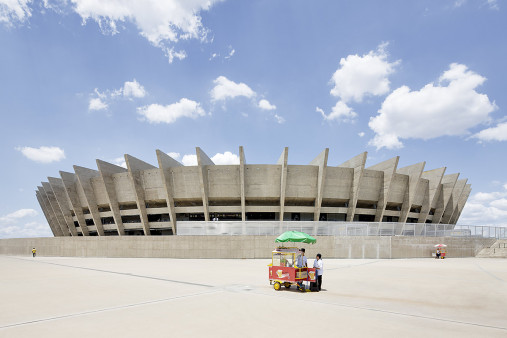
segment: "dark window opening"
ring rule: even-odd
[[[142,230],[125,230],[125,235],[128,236],[142,236],[144,235],[144,231]]]
[[[173,235],[172,229],[151,229],[150,231],[150,235],[156,236],[160,236]]]
[[[94,221],[92,220],[94,219],[85,219],[85,221],[86,225],[91,226],[95,225]]]
[[[137,209],[137,204],[135,203],[123,203],[119,204],[119,209],[122,210],[128,210]]]
[[[410,210],[411,213],[420,213],[421,211],[421,206],[417,206],[413,205]]]
[[[385,210],[394,211],[400,211],[401,209],[402,204],[392,203],[388,203],[386,206]]]
[[[241,206],[241,200],[237,199],[239,200],[208,200],[209,206]]]
[[[90,214],[90,210],[87,208],[83,208],[82,210],[83,214],[86,214],[84,215],[89,214]]]
[[[98,233],[96,232],[89,232],[89,236],[98,236]]]
[[[275,213],[273,212],[253,212],[251,213],[246,213],[246,219],[249,220],[275,220]]]
[[[82,233],[78,233],[78,236],[83,236],[83,234]]]
[[[210,213],[209,215],[209,219],[213,221],[215,220],[218,221],[237,221],[242,219],[241,214],[239,213]]]
[[[72,217],[76,216],[74,210],[70,210],[71,215]]]
[[[348,200],[341,200],[327,199],[323,199],[322,202],[321,207],[344,207],[348,208]]]
[[[78,222],[79,221],[74,221],[74,226],[76,227],[80,227],[80,226]]]
[[[418,222],[418,218],[407,218],[407,222],[405,223],[416,223]]]
[[[327,214],[325,213],[321,213],[319,217],[319,221],[327,221]]]
[[[170,220],[169,214],[148,214],[148,222],[169,222]]]
[[[130,215],[128,216],[121,216],[121,219],[123,223],[141,223],[141,220],[139,215]]]
[[[98,206],[98,211],[101,212],[107,212],[111,211],[111,209],[109,205],[101,205],[103,206]]]
[[[116,230],[105,230],[104,233],[105,236],[118,236],[118,231]]]
[[[377,204],[373,202],[365,201],[358,201],[356,205],[356,208],[369,209],[375,209],[377,208]]]
[[[344,213],[326,213],[327,221],[346,221],[346,214]]]
[[[175,207],[190,207],[199,206],[203,206],[203,204],[202,200],[176,200],[174,201]]]
[[[110,224],[115,224],[114,219],[113,217],[103,217],[102,216],[101,221],[103,225]]]
[[[245,202],[246,206],[280,206],[280,200],[278,199],[253,199],[248,200],[248,198]]]
[[[165,201],[146,201],[146,205],[145,203],[146,208],[163,208],[167,207],[167,202]]]
[[[300,221],[301,217],[300,213],[292,213],[291,216],[291,220],[294,221]]]
[[[382,222],[398,222],[399,218],[400,217],[394,216],[383,216]]]
[[[311,207],[315,206],[315,201],[314,199],[310,200],[305,200],[301,199],[297,200],[285,200],[284,206],[306,206]]]
[[[434,215],[435,213],[435,208],[431,208],[429,212],[429,215]]]
[[[356,215],[357,219],[357,221],[362,222],[373,222],[375,219],[375,215],[363,215],[359,214],[361,215]]]

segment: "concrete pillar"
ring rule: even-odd
[[[175,167],[182,166],[182,164],[171,157],[165,153],[157,149],[156,152],[161,175],[161,178],[165,188],[166,194],[166,201],[168,208],[172,227],[173,235],[177,235],[177,225],[175,209],[174,203],[172,182],[170,168]]]
[[[54,237],[59,236],[58,233],[55,228],[53,222],[49,213],[46,209],[45,202],[44,204],[43,198],[40,192],[37,189],[36,193],[36,197],[40,205],[44,215],[48,223],[53,234]]]
[[[445,175],[442,179],[442,186],[441,193],[443,204],[438,207],[435,212],[433,219],[433,223],[441,223],[444,213],[448,207],[450,201],[451,202],[450,207],[452,211],[452,192],[457,181],[459,176],[459,172],[454,174]]]
[[[351,186],[349,204],[347,212],[347,216],[346,221],[353,221],[357,202],[357,197],[361,179],[364,171],[367,156],[367,152],[364,152],[341,164],[337,167],[353,168],[354,170],[353,182]]]
[[[69,229],[66,223],[65,219],[56,199],[56,198],[52,190],[51,185],[47,182],[42,182],[42,185],[47,197],[48,197],[49,203],[54,213],[57,222],[62,231],[63,236],[71,236],[70,230]]]
[[[128,168],[129,176],[131,180],[136,197],[136,201],[140,212],[140,216],[145,236],[151,235],[148,220],[146,209],[146,205],[144,193],[144,188],[142,184],[141,175],[141,170],[156,169],[156,167],[152,165],[127,154],[125,154],[125,160]]]
[[[239,166],[240,172],[240,185],[241,203],[241,207],[242,221],[245,222],[246,220],[246,212],[245,191],[245,167],[246,161],[244,151],[242,146],[239,147],[240,168]]]
[[[78,179],[78,183],[83,190],[86,200],[86,201],[99,236],[104,236],[104,231],[95,196],[91,182],[91,179],[100,175],[98,171],[74,165],[73,167],[75,172]]]
[[[78,236],[76,228],[74,224],[73,218],[70,212],[71,207],[66,194],[64,185],[62,180],[58,178],[48,177],[48,180],[56,199],[62,214],[65,222],[72,236]]]
[[[459,218],[468,198],[471,192],[471,184],[466,184],[461,195],[460,196],[457,206],[449,223],[452,224],[456,224]]]
[[[327,148],[319,154],[316,158],[309,163],[310,165],[314,165],[319,167],[318,175],[317,180],[317,195],[315,201],[314,222],[318,222],[320,219],[322,201],[325,182],[326,173],[328,157],[329,152],[329,148]],[[314,234],[316,234],[316,227],[314,227]]]
[[[441,186],[441,182],[445,172],[446,166],[441,168],[440,168],[422,172],[421,178],[428,179],[429,183],[429,190],[428,194],[429,202],[429,207],[424,210],[422,209],[419,219],[419,223],[425,223],[429,215],[430,210],[437,207],[438,199],[440,194]]]
[[[447,224],[451,224],[451,219],[456,209],[461,195],[466,185],[467,179],[460,179],[462,180],[457,180],[451,195],[451,200],[449,203],[448,211],[443,214],[441,223]]]
[[[113,216],[115,223],[117,227],[117,231],[120,236],[125,235],[124,226],[121,217],[118,200],[117,198],[115,184],[113,178],[113,174],[118,173],[126,172],[127,170],[125,168],[103,161],[97,159],[96,161],[99,172],[102,179],[108,200]]]
[[[207,166],[211,165],[215,165],[211,159],[198,147],[196,147],[196,154],[198,163],[199,171],[200,185],[204,211],[205,221],[209,221],[209,213],[208,192],[209,190],[208,183]]]
[[[288,147],[285,147],[284,150],[279,158],[277,162],[277,165],[281,165],[281,182],[280,205],[280,212],[279,219],[281,223],[284,219],[284,209],[286,189],[287,176],[288,154]]]
[[[89,231],[82,210],[82,204],[77,193],[76,184],[78,184],[77,177],[74,173],[71,173],[60,171],[60,176],[62,180],[68,198],[82,232],[83,236],[89,236]]]
[[[387,203],[388,198],[392,180],[394,174],[395,174],[399,160],[399,156],[390,159],[369,167],[366,169],[371,170],[382,171],[384,172],[381,190],[379,194],[379,199],[377,203],[377,207],[375,217],[375,222],[382,222],[383,217]]]
[[[397,170],[397,173],[407,175],[409,176],[408,185],[407,189],[405,191],[405,195],[401,210],[399,222],[405,223],[407,220],[417,189],[417,187],[425,166],[425,162],[421,162],[416,164],[404,167]]]

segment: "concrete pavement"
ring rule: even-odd
[[[293,289],[276,292],[267,282],[267,260],[203,260],[148,258],[88,258],[0,256],[0,337],[168,337],[250,337],[304,335],[363,337],[439,336],[482,337],[507,337],[507,317],[504,312],[507,301],[507,272],[505,260],[469,258],[438,260],[430,259],[368,260],[324,259],[323,292],[302,294]]]

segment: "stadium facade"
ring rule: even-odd
[[[337,166],[328,166],[328,148],[307,165],[288,165],[288,148],[284,149],[276,164],[246,164],[243,147],[239,147],[239,165],[216,165],[200,148],[196,148],[197,166],[185,166],[161,151],[156,149],[158,167],[125,154],[126,169],[97,159],[97,170],[74,166],[74,173],[60,171],[60,178],[50,177],[36,191],[36,196],[54,236],[171,235],[178,233],[178,221],[239,221],[250,222],[266,221],[381,222],[456,224],[471,191],[471,185],[457,173],[445,174],[446,167],[425,171],[425,161],[398,169],[399,156],[366,168],[367,152],[362,153]]]

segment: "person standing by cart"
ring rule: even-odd
[[[441,255],[441,253],[440,248],[437,248],[436,253],[436,259],[440,259]]]
[[[32,254],[34,258],[36,255],[36,251],[35,246],[32,250]]]
[[[316,268],[316,282],[318,289],[318,291],[321,291],[322,280],[323,270],[323,264],[320,253],[318,253],[314,262],[313,267]]]
[[[305,255],[305,250],[306,249],[302,248],[299,250],[299,254],[296,259],[296,267],[300,268],[307,267],[307,258]],[[300,281],[296,284],[298,284],[298,289],[303,289],[303,283],[304,282]]]

